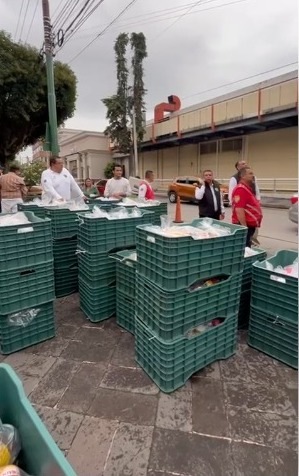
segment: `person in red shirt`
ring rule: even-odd
[[[153,171],[147,170],[145,173],[145,180],[142,181],[139,186],[139,190],[138,197],[139,199],[154,200],[155,198],[154,192],[151,184],[154,180],[154,175]]]
[[[245,167],[240,172],[240,181],[234,189],[232,193],[232,224],[239,224],[247,227],[248,229],[246,243],[246,247],[251,247],[252,238],[255,232],[256,228],[259,228],[263,217],[260,203],[252,191],[252,184],[254,180],[254,173],[249,167]]]

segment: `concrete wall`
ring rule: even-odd
[[[143,175],[146,169],[153,170],[157,178],[162,179],[171,179],[180,175],[196,175],[201,173],[205,169],[210,168],[218,178],[229,178],[234,171],[234,163],[243,158],[250,164],[259,178],[294,178],[298,177],[298,127],[293,127],[273,131],[257,133],[243,137],[243,143],[240,150],[222,151],[221,143],[219,141],[215,153],[201,153],[201,149],[200,144],[194,144],[141,153],[139,157],[140,163],[140,171]]]

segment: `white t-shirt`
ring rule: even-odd
[[[54,172],[53,170],[49,168],[42,173],[41,180],[42,190],[43,188],[42,198],[49,201],[63,199],[67,201],[78,198],[84,196],[84,194],[73,177],[67,169],[65,168],[62,169],[61,173]]]
[[[107,181],[104,193],[105,198],[106,197],[110,197],[114,194],[118,193],[125,194],[125,196],[127,196],[131,195],[131,188],[129,182],[126,178],[122,177],[119,179],[112,178]]]

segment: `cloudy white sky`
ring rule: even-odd
[[[57,55],[57,59],[70,64],[78,78],[78,96],[75,116],[66,123],[67,127],[91,130],[103,130],[106,124],[105,117],[106,112],[100,98],[114,94],[116,89],[116,78],[113,45],[119,32],[143,32],[147,38],[148,57],[145,62],[145,82],[147,90],[147,120],[152,118],[154,105],[165,100],[169,94],[179,95],[183,108],[204,100],[298,68],[296,64],[282,68],[280,67],[297,61],[297,0],[203,0],[199,2],[195,0],[137,0],[111,27],[80,55],[72,61],[74,57],[112,21],[131,0],[104,0],[81,28],[63,47]],[[0,28],[10,32],[15,39],[41,47],[43,40],[42,15],[42,0],[0,0]],[[85,1],[50,0],[50,10],[56,30],[65,20],[58,15],[66,4],[77,6],[65,21],[63,28],[67,27]],[[276,68],[280,69],[228,86],[220,86]],[[210,92],[204,91],[220,87]]]

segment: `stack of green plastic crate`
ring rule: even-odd
[[[141,211],[141,216],[137,217],[132,212],[129,218],[116,219],[98,218],[91,217],[87,215],[79,215],[82,222],[79,227],[78,238],[79,293],[80,293],[80,307],[88,319],[93,322],[99,322],[104,320],[115,314],[116,310],[116,261],[111,259],[110,255],[127,248],[134,248],[135,244],[136,226],[141,224],[152,223],[154,214],[146,211]]]
[[[117,324],[125,329],[134,335],[135,331],[135,312],[136,274],[137,254],[135,250],[131,249],[118,252],[114,255],[111,255],[111,258],[116,259],[116,316]]]
[[[45,216],[51,219],[52,232],[53,238],[54,271],[55,279],[55,294],[57,298],[69,295],[78,291],[78,266],[76,250],[77,250],[77,237],[79,222],[78,211],[72,211],[66,208],[56,207],[45,207]]]
[[[214,222],[214,226],[225,226],[232,232],[227,236],[197,240],[190,237],[167,237],[157,234],[142,225],[137,228],[136,243],[137,254],[135,335],[136,339],[136,360],[163,392],[172,392],[184,384],[192,374],[216,360],[227,358],[234,354],[236,347],[237,320],[240,296],[246,234],[244,227]],[[221,281],[211,286],[197,288],[198,284],[216,277],[222,277]],[[199,227],[204,223],[200,218],[187,225]],[[218,319],[217,325],[209,327],[209,323]]]
[[[51,224],[50,220],[38,218],[31,212],[24,212],[31,224],[0,227],[0,241],[2,253],[0,253],[0,353],[8,354],[51,338],[55,336],[55,328],[53,306],[54,296],[54,280]]]
[[[298,252],[289,250],[283,250],[278,252],[272,257],[264,261],[254,263],[252,277],[251,311],[249,324],[248,341],[249,345],[295,368],[298,368],[298,278],[290,275],[283,274],[274,269],[279,266],[284,267],[291,265],[296,260],[298,260]]]
[[[251,287],[252,275],[252,267],[254,262],[258,261],[262,261],[266,258],[267,254],[264,250],[257,248],[253,248],[256,254],[252,256],[245,257],[244,262],[244,266],[242,278],[241,293],[239,310],[238,323],[238,329],[247,329],[248,327],[250,311]]]
[[[20,203],[22,204],[18,204],[18,210],[23,212],[24,211],[30,211],[34,213],[37,216],[41,218],[45,218],[45,211],[44,207],[38,206],[32,203],[29,204],[25,203]]]

